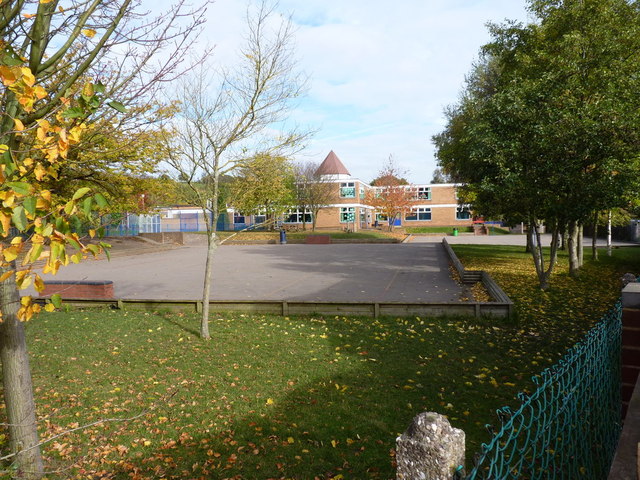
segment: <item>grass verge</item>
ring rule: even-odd
[[[619,276],[626,271],[640,272],[640,249],[618,249],[598,262],[588,261],[580,278],[572,279],[566,273],[566,257],[561,256],[551,288],[544,293],[537,289],[530,258],[521,247],[453,246],[467,268],[488,270],[516,303],[517,321],[459,318],[421,319],[320,317],[294,318],[248,315],[217,315],[211,318],[211,342],[197,339],[198,318],[193,315],[112,311],[74,311],[42,315],[27,325],[42,439],[102,419],[139,417],[127,422],[105,422],[58,438],[44,446],[49,470],[61,469],[47,478],[187,479],[352,478],[393,478],[395,438],[421,410],[446,413],[454,426],[465,429],[469,456],[490,438],[483,425],[496,422],[495,409],[504,405],[517,405],[516,392],[533,388],[529,378],[557,360],[584,333],[619,296]]]
[[[473,228],[469,226],[462,226],[458,227],[452,226],[433,227],[425,226],[419,227],[405,227],[405,232],[412,234],[418,234],[422,233],[431,234],[439,234],[443,233],[452,235],[454,228],[457,228],[460,233],[473,233]]]

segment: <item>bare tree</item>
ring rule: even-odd
[[[301,165],[296,165],[294,173],[295,177],[297,206],[303,214],[303,229],[306,229],[306,219],[305,212],[311,212],[312,230],[315,231],[318,214],[321,209],[330,205],[335,200],[335,183],[329,178],[319,173],[319,163],[312,162],[308,162]]]
[[[286,119],[292,101],[302,95],[306,79],[297,71],[293,48],[293,33],[291,21],[282,20],[273,28],[276,13],[273,7],[263,1],[253,10],[247,10],[247,33],[244,47],[240,51],[239,64],[234,68],[211,74],[214,69],[206,65],[179,86],[176,99],[183,108],[174,123],[167,127],[167,158],[176,173],[191,189],[198,205],[202,210],[206,219],[207,239],[208,243],[202,299],[203,304],[200,334],[202,338],[210,338],[208,325],[209,303],[214,254],[217,247],[216,224],[219,213],[220,177],[232,172],[245,164],[247,160],[261,154],[277,156],[290,154],[300,147],[307,134],[293,131],[271,135],[267,128]],[[197,181],[201,177],[207,180],[204,186]]]

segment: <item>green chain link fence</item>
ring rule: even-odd
[[[466,479],[470,480],[545,479],[578,479],[599,480],[606,479],[615,451],[621,427],[620,370],[621,328],[622,307],[619,301],[579,343],[574,346],[558,363],[532,378],[538,389],[530,396],[520,393],[521,406],[513,412],[508,406],[497,411],[502,429],[494,432],[488,427],[494,435],[489,444],[483,444],[481,453],[475,458],[475,466]]]

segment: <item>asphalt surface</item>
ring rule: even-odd
[[[395,302],[459,302],[464,290],[451,278],[446,254],[442,245],[435,243],[410,244],[366,244],[221,246],[216,250],[212,280],[211,298],[219,300],[269,300]],[[114,282],[115,297],[125,299],[201,299],[206,253],[206,246],[188,246],[147,253],[138,252],[134,255],[114,255],[112,260],[90,260],[63,268],[54,276],[46,275],[44,280],[110,280]]]

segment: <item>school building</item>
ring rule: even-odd
[[[331,151],[320,165],[317,172],[322,180],[333,185],[334,197],[329,203],[319,211],[315,229],[326,230],[340,230],[347,229],[355,231],[387,226],[389,220],[373,206],[367,203],[367,193],[373,193],[382,187],[374,187],[363,181],[353,177],[335,153]],[[412,195],[411,206],[395,221],[394,226],[410,227],[414,226],[465,227],[473,225],[473,219],[468,206],[459,204],[456,194],[457,184],[422,184],[407,186]],[[170,207],[161,208],[153,215],[129,215],[120,223],[106,226],[109,235],[136,234],[142,232],[205,231],[205,216],[199,207],[187,205],[175,205]],[[239,230],[266,221],[266,215],[245,215],[230,207],[218,217],[217,230]],[[311,228],[311,212],[303,212],[296,208],[291,208],[282,216],[282,222],[285,228],[303,227],[303,218],[307,228]]]
[[[367,193],[381,187],[374,187],[363,181],[351,176],[347,168],[332,150],[317,169],[323,180],[335,184],[335,196],[331,204],[321,209],[316,222],[316,229],[341,229],[348,228],[356,231],[382,225],[387,225],[387,218],[372,206],[367,204]],[[395,226],[445,226],[460,227],[472,225],[472,216],[468,206],[460,205],[457,199],[455,184],[421,184],[408,186],[414,197],[410,210],[406,211],[401,218],[396,220]],[[289,225],[302,224],[302,215],[307,214],[306,222],[310,221],[310,213],[292,209],[284,215],[284,223]]]
[[[352,176],[344,164],[332,150],[320,165],[317,172],[324,181],[333,184],[335,195],[329,204],[319,211],[316,225],[316,229],[333,230],[351,229],[355,231],[387,225],[387,218],[373,206],[367,203],[367,194],[381,188],[372,186],[367,183]],[[407,186],[414,196],[411,207],[400,218],[396,219],[394,225],[407,227],[436,226],[465,227],[473,225],[473,219],[468,206],[460,204],[456,196],[457,184],[421,184]],[[310,226],[312,218],[310,212],[293,208],[284,213],[283,224],[289,227],[302,226],[303,222]],[[229,222],[232,229],[239,229],[251,224],[264,221],[264,216],[249,216],[229,208]]]

